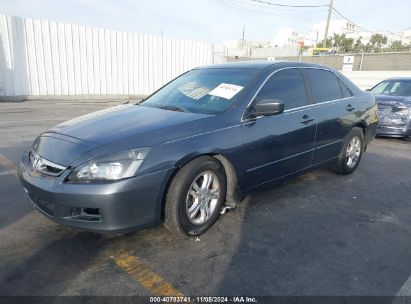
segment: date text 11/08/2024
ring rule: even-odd
[[[235,296],[233,297],[215,297],[209,296],[211,297],[203,296],[192,297],[186,296],[159,296],[155,297],[150,297],[150,302],[153,303],[193,303],[191,302],[198,303],[258,303],[257,299],[254,297]]]

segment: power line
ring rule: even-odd
[[[298,20],[304,20],[307,22],[309,21],[304,18],[299,17],[295,16],[291,16],[286,14],[273,13],[275,12],[265,10],[263,11],[256,8],[262,8],[258,6],[254,8],[253,8],[242,6],[242,4],[247,5],[249,4],[247,4],[233,0],[206,0],[213,3],[219,5],[233,9],[257,13],[261,14],[270,15],[276,16],[282,18]]]
[[[251,0],[249,1],[256,2],[273,6],[285,7],[296,8],[315,8],[328,6],[327,4],[323,5],[289,5],[285,4],[275,3],[270,2],[261,0]]]
[[[371,31],[360,26],[355,22],[346,17],[341,13],[334,7],[331,9],[338,15],[347,21],[353,24],[358,28],[363,30],[364,31],[372,33],[374,33],[374,31]]]
[[[230,0],[237,4],[239,4],[243,5],[247,7],[257,8],[265,10],[272,10],[276,12],[297,14],[301,15],[306,13],[307,12],[294,7],[289,7],[271,6],[265,3],[258,2],[250,0]],[[320,7],[313,9],[315,10],[311,10],[311,12],[316,12],[324,9],[325,7]]]
[[[297,15],[291,16],[290,13],[299,13],[296,11],[292,11],[292,9],[299,8],[319,8],[323,9],[326,7],[330,7],[330,4],[320,5],[288,5],[279,3],[275,3],[262,0],[207,0],[215,4],[224,6],[233,9],[252,12],[261,14],[272,15],[282,18],[298,20],[303,20],[308,22],[306,18],[297,17]],[[339,11],[331,4],[331,12],[334,13],[349,22],[355,25],[357,28],[370,33],[377,33],[376,31],[372,31],[360,26],[355,22],[345,16]],[[259,9],[266,9],[268,5],[272,7],[273,11],[261,10]],[[387,33],[395,34],[393,31],[386,30]],[[282,10],[290,10],[290,12],[280,11]],[[311,19],[309,22],[313,22]],[[254,2],[255,4],[250,3]]]
[[[333,11],[338,15],[349,22],[353,24],[358,28],[366,32],[373,33],[379,33],[376,31],[372,31],[364,28],[360,26],[355,22],[349,19],[340,13],[337,9],[333,8]],[[387,32],[391,34],[395,34],[396,33],[389,30],[383,30],[383,32]]]

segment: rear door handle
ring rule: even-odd
[[[300,123],[307,124],[315,120],[314,119],[314,118],[311,117],[307,115],[304,115],[302,119],[301,118]]]
[[[346,110],[350,112],[354,110],[355,110],[355,106],[354,108],[350,103],[346,108]]]

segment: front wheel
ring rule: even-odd
[[[333,170],[337,173],[346,175],[350,174],[354,172],[358,166],[362,156],[364,144],[364,135],[362,129],[355,127],[350,131],[344,143],[343,148],[340,155],[338,159],[332,167]]]
[[[225,172],[221,164],[212,157],[203,156],[193,160],[180,169],[173,179],[168,189],[165,206],[165,224],[167,228],[173,232],[185,235],[194,236],[198,236],[207,230],[217,219],[226,197],[226,177]]]

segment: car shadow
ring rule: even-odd
[[[325,169],[317,170],[287,182],[271,190],[251,195],[241,227],[239,241],[215,293],[219,295],[278,296],[312,296],[395,295],[411,273],[411,244],[409,240],[411,236],[411,206],[408,199],[411,192],[411,161],[405,162],[402,157],[390,157],[390,150],[386,150],[365,154],[361,164],[356,172],[349,176],[339,176]]]

